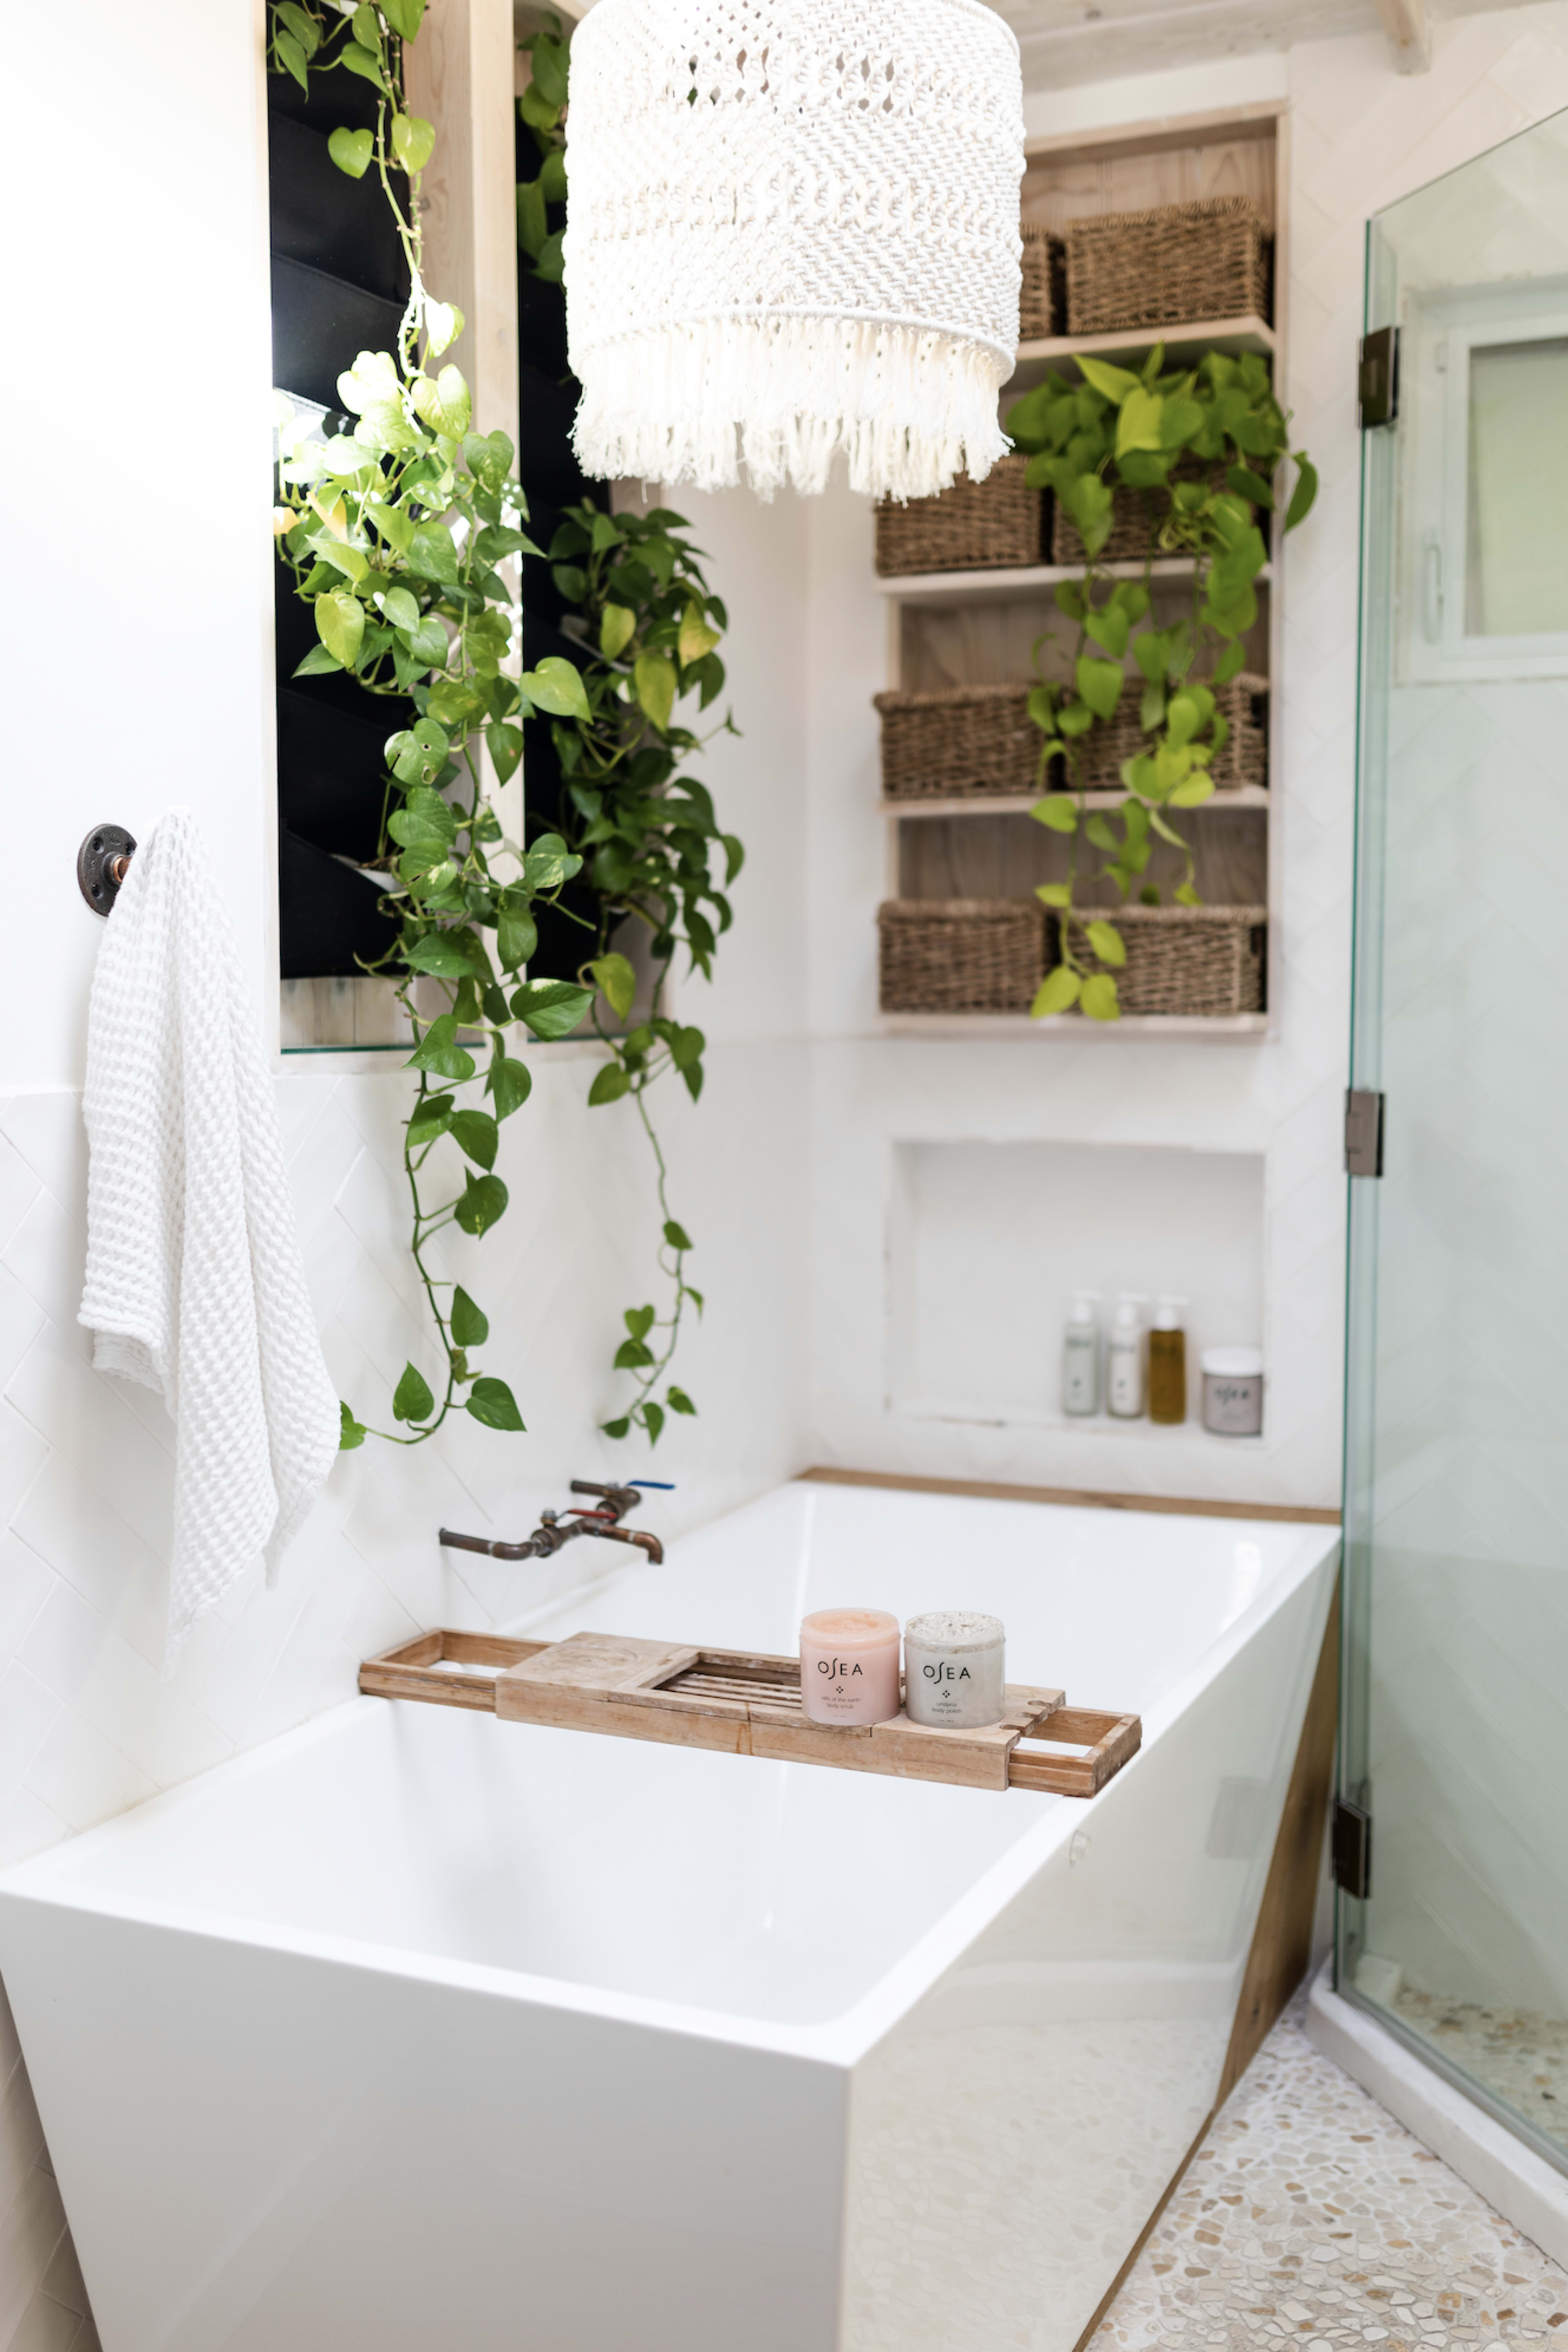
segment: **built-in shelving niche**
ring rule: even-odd
[[[1073,1431],[1167,1442],[1183,1431],[1101,1414],[1068,1421],[1059,1411],[1062,1335],[1076,1289],[1100,1292],[1102,1325],[1108,1328],[1119,1290],[1187,1299],[1188,1434],[1201,1433],[1198,1355],[1205,1347],[1262,1341],[1265,1161],[1261,1153],[1137,1145],[1011,1141],[903,1141],[894,1146],[889,1229],[888,1404],[896,1415],[921,1421]]]
[[[1030,143],[1021,201],[1023,216],[1060,232],[1071,219],[1225,194],[1246,194],[1258,205],[1273,238],[1272,287],[1286,283],[1285,121],[1278,109],[1266,107]],[[888,686],[912,691],[1029,677],[1032,646],[1045,629],[1066,631],[1051,591],[1072,572],[1044,564],[1022,570],[889,577],[879,583],[889,604]],[[887,896],[900,898],[1025,898],[1065,869],[1065,845],[1027,816],[1027,797],[1011,805],[991,797],[964,803],[882,804],[888,825]],[[1024,343],[1003,409],[1051,367],[1071,375],[1077,355],[1090,352],[1132,364],[1163,341],[1173,362],[1214,347],[1267,352],[1285,404],[1285,323],[1276,302],[1268,316]],[[1225,793],[1183,820],[1196,850],[1198,889],[1208,903],[1277,904],[1268,789]],[[1107,1025],[1070,1016],[1037,1024],[1023,1014],[885,1014],[879,1024],[886,1033],[1005,1034],[1075,1040],[1149,1034],[1247,1038],[1268,1033],[1268,1013],[1215,1019],[1147,1017]],[[1269,679],[1269,775],[1279,775],[1280,603],[1272,565],[1258,583],[1258,619],[1247,642],[1247,669]],[[1152,567],[1153,620],[1162,626],[1189,606],[1191,564],[1170,559]],[[1115,890],[1105,885],[1080,895],[1114,903]],[[1165,879],[1170,852],[1149,878]],[[1140,577],[1142,565],[1114,567]]]

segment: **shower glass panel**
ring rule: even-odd
[[[1372,1819],[1368,1893],[1339,1898],[1338,1987],[1568,2171],[1568,112],[1553,117],[1377,215],[1368,232],[1366,329],[1399,329],[1398,414],[1363,436],[1361,676],[1352,1085],[1384,1096],[1384,1175],[1352,1180],[1346,1484],[1347,1586],[1343,1790]]]

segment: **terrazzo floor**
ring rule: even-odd
[[[1414,2030],[1432,2041],[1451,2061],[1527,2118],[1536,2129],[1568,2152],[1568,2023],[1524,2010],[1492,2010],[1429,1993],[1401,1990],[1393,2003],[1396,2014]]]
[[[1247,2352],[1291,2340],[1311,2352],[1353,2345],[1387,2352],[1447,2352],[1447,2347],[1548,2346],[1568,2352],[1568,2274],[1494,2211],[1304,2038],[1304,1990],[1289,2006],[1234,2094],[1092,2341],[1092,2352]]]

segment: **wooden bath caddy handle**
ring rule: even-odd
[[[438,1630],[364,1662],[359,1677],[362,1693],[491,1711],[502,1719],[998,1790],[1010,1789],[1090,1797],[1137,1751],[1142,1738],[1139,1717],[1067,1707],[1060,1689],[1009,1685],[1003,1721],[979,1729],[937,1729],[912,1723],[905,1714],[879,1725],[831,1727],[807,1721],[802,1706],[798,1659],[583,1633],[551,1644]]]

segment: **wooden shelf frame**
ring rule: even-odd
[[[1023,794],[958,796],[921,800],[884,799],[879,804],[879,814],[894,821],[1026,814],[1044,795],[1044,788]],[[1271,796],[1266,787],[1250,785],[1215,791],[1210,799],[1198,804],[1204,814],[1269,808]],[[1089,811],[1121,808],[1127,795],[1118,789],[1091,789],[1080,796]],[[1193,815],[1196,811],[1183,810],[1179,815]]]
[[[1159,328],[1030,340],[1017,346],[1016,371],[1005,388],[1005,397],[1015,398],[1038,382],[1053,368],[1069,375],[1079,372],[1075,363],[1083,356],[1102,358],[1113,363],[1134,365],[1158,345],[1164,344],[1166,368],[1179,368],[1215,348],[1235,354],[1251,351],[1272,358],[1277,349],[1277,331],[1259,316],[1250,314],[1239,318],[1173,324]]]

